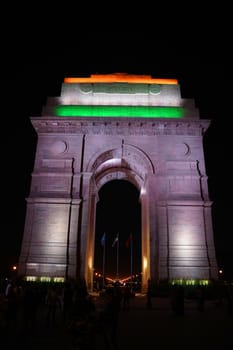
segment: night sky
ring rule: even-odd
[[[166,40],[159,40],[152,32],[150,36],[143,32],[96,32],[73,36],[73,40],[69,40],[64,37],[59,41],[56,35],[37,36],[32,40],[23,38],[20,34],[2,44],[1,85],[1,137],[2,143],[1,164],[2,184],[1,219],[0,272],[5,273],[13,263],[17,263],[23,231],[26,209],[26,199],[30,190],[30,180],[36,147],[36,135],[30,122],[30,116],[39,116],[48,96],[59,96],[62,82],[65,76],[84,76],[97,73],[106,73],[125,72],[131,74],[149,74],[156,78],[177,78],[181,87],[182,98],[194,98],[202,119],[211,119],[211,124],[204,138],[204,146],[210,198],[213,202],[213,216],[214,236],[219,267],[223,268],[226,275],[232,274],[233,258],[233,236],[231,227],[232,205],[231,147],[230,136],[230,114],[225,99],[227,91],[226,86],[227,76],[226,59],[223,49],[218,45],[191,40],[187,43],[175,40],[175,35]],[[128,236],[130,228],[119,228],[124,234],[123,240]],[[110,229],[106,223],[106,229],[113,238],[115,231]],[[138,194],[131,188],[127,188],[134,198]],[[101,235],[102,227],[97,235]],[[139,208],[135,207],[135,213]]]

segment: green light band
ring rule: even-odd
[[[180,118],[184,117],[185,112],[184,108],[180,107],[146,106],[104,106],[70,105],[62,105],[54,107],[54,112],[56,116],[63,117],[122,117],[135,118],[139,117],[148,118]]]

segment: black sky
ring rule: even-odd
[[[94,266],[96,272],[101,273],[105,270],[105,275],[113,278],[130,276],[132,274],[141,274],[141,207],[139,201],[139,192],[135,186],[124,180],[113,180],[104,185],[99,192],[99,200],[97,204],[96,219],[95,261]],[[100,243],[105,233],[105,247]],[[115,237],[118,237],[118,242],[112,247]]]
[[[1,241],[0,252],[1,260],[0,271],[4,271],[12,264],[17,262],[22,236],[25,217],[26,199],[30,189],[30,178],[33,166],[36,144],[36,135],[30,123],[30,116],[39,116],[48,96],[59,96],[62,82],[65,76],[83,76],[96,73],[104,73],[125,72],[135,74],[149,74],[154,77],[177,78],[181,87],[182,98],[194,98],[202,119],[211,119],[211,124],[204,138],[204,145],[210,197],[213,202],[213,220],[216,249],[219,265],[230,273],[233,265],[233,244],[231,224],[232,206],[232,194],[230,120],[231,111],[227,109],[226,99],[228,75],[226,54],[221,40],[207,40],[209,32],[202,37],[193,35],[185,39],[185,35],[174,31],[165,39],[159,38],[157,27],[146,32],[108,31],[81,32],[77,30],[76,34],[68,35],[69,31],[66,27],[66,37],[52,29],[42,36],[38,31],[32,38],[23,35],[23,30],[11,38],[5,36],[2,42],[2,59],[0,79],[2,105],[1,110],[2,168],[2,200]]]

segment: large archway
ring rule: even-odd
[[[88,174],[92,174],[91,178],[92,180],[90,200],[88,207],[89,211],[88,215],[84,212],[85,217],[88,217],[88,235],[86,247],[84,243],[82,250],[83,252],[83,261],[86,262],[83,273],[87,281],[88,288],[93,290],[93,277],[95,272],[94,259],[96,215],[96,207],[99,200],[99,193],[104,186],[114,181],[124,181],[134,187],[137,191],[137,202],[139,202],[141,207],[140,213],[141,225],[141,249],[140,253],[141,259],[141,272],[142,288],[144,291],[147,285],[147,281],[151,274],[150,243],[150,235],[151,229],[149,219],[148,197],[147,182],[148,176],[154,172],[154,168],[150,160],[144,152],[136,147],[122,142],[122,147],[114,149],[106,150],[94,155],[90,161],[87,168]],[[118,204],[122,206],[123,201],[122,196]]]
[[[113,180],[103,185],[99,192],[99,200],[96,207],[95,243],[95,250],[94,269],[95,283],[99,276],[105,276],[108,281],[115,278],[124,279],[128,277],[139,277],[141,273],[141,207],[139,199],[140,194],[137,188],[129,182],[124,180]],[[119,234],[118,249],[112,246],[116,234]],[[101,239],[105,233],[105,247],[101,243]],[[130,244],[127,243],[130,236]],[[100,277],[100,284],[102,280]]]
[[[201,120],[193,99],[182,99],[178,82],[173,80],[156,80],[149,76],[113,75],[108,76],[97,75],[83,80],[69,79],[64,82],[60,96],[48,100],[41,116],[31,119],[38,136],[38,141],[29,197],[27,199],[27,211],[18,271],[20,275],[35,278],[47,279],[84,278],[87,282],[88,290],[92,288],[94,262],[96,211],[100,191],[103,186],[114,180],[124,180],[130,182],[140,192],[141,221],[142,290],[146,289],[148,277],[156,281],[213,279],[218,277],[212,228],[211,205],[209,198],[203,150],[203,136],[209,125],[209,120]]]

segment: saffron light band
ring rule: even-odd
[[[124,83],[143,84],[141,83],[148,84],[158,84],[177,85],[179,80],[175,79],[153,78],[149,75],[136,75],[120,73],[116,73],[114,74],[108,74],[104,75],[98,74],[94,74],[89,77],[68,77],[64,78],[64,83],[104,83],[102,82],[109,83],[114,83],[119,82]]]

